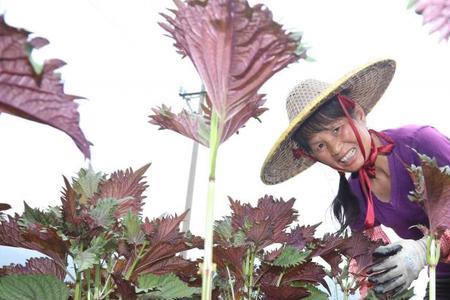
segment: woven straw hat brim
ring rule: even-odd
[[[319,107],[338,93],[345,91],[345,94],[351,99],[359,104],[364,110],[367,115],[382,96],[389,84],[395,72],[396,63],[390,59],[382,59],[367,64],[348,73],[333,84],[332,84],[309,102],[302,111],[295,116],[291,121],[288,127],[281,135],[271,149],[264,162],[260,174],[262,181],[266,184],[276,184],[284,181],[296,175],[310,167],[315,162],[307,157],[303,157],[298,159],[294,159],[292,150],[296,145],[291,138],[294,133],[309,116],[316,111]]]

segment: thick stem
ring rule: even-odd
[[[218,133],[218,118],[217,113],[213,110],[211,119],[210,140],[209,144],[210,152],[210,168],[208,190],[208,195],[206,211],[205,237],[204,256],[204,261],[202,265],[202,300],[211,300],[212,292],[212,279],[214,270],[213,261],[213,236],[214,214],[214,204],[215,182],[215,170],[220,137]]]
[[[436,265],[438,264],[440,256],[440,242],[433,236],[428,236],[427,241],[427,263],[429,267],[429,299],[431,300],[435,300],[436,298]]]
[[[436,268],[434,267],[429,267],[429,300],[435,300],[436,298],[436,287],[435,283],[436,279]]]
[[[346,290],[344,290],[343,300],[348,300],[349,298],[349,292]]]

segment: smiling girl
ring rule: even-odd
[[[276,184],[286,180],[302,172],[317,161],[338,171],[340,176],[339,191],[332,204],[333,212],[341,227],[340,232],[350,227],[352,231],[364,231],[382,234],[379,225],[384,225],[393,229],[401,239],[399,242],[378,248],[375,253],[386,258],[371,268],[369,279],[375,286],[374,291],[379,294],[390,295],[398,294],[408,288],[426,265],[426,242],[421,232],[416,228],[411,226],[419,224],[428,225],[428,219],[423,209],[417,204],[408,199],[409,192],[415,189],[406,167],[412,164],[419,165],[419,159],[414,149],[431,157],[435,157],[439,165],[450,165],[450,141],[433,127],[412,125],[378,132],[367,128],[366,116],[378,101],[388,86],[395,72],[395,61],[386,59],[370,63],[344,76],[333,85],[313,79],[306,80],[296,85],[287,97],[287,108],[290,124],[272,148],[263,165],[261,173],[262,181],[267,184]],[[450,299],[450,254],[450,235],[445,234],[441,240],[441,262],[437,267],[437,299]],[[351,174],[347,180],[345,173]]]

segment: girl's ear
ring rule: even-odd
[[[355,118],[357,121],[361,121],[365,123],[366,123],[366,115],[363,109],[359,104],[355,103],[354,114]]]

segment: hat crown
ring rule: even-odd
[[[325,82],[314,79],[308,79],[301,82],[294,87],[289,94],[286,101],[286,108],[288,115],[289,120],[292,121],[299,113],[305,109],[305,107],[331,85]]]

